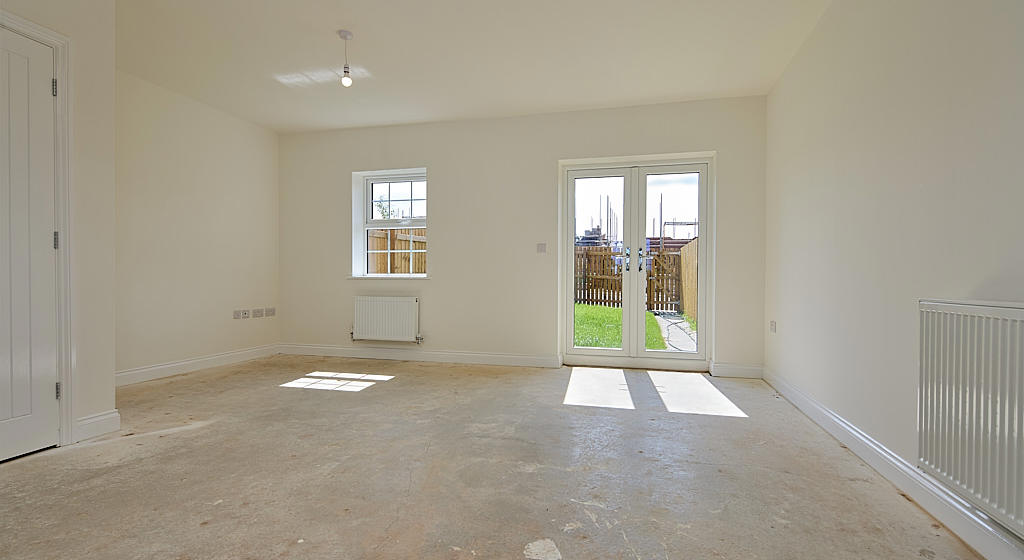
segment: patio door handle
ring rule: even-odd
[[[630,248],[625,246],[624,250],[625,262],[625,272],[629,272],[630,256]]]
[[[638,251],[637,258],[638,256],[638,272],[639,272],[643,271],[644,257],[643,252],[643,248],[641,247]]]

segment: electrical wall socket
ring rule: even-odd
[[[775,320],[771,320],[769,326],[770,332],[772,333],[776,333],[777,329],[776,321]]]
[[[233,311],[233,319],[242,319],[255,318],[272,317],[276,315],[276,309],[272,307],[266,308],[253,308],[251,311],[246,309]]]

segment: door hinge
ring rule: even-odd
[[[55,398],[59,400],[61,397],[61,382],[57,381],[55,385]]]
[[[57,84],[57,79],[53,78],[51,84],[52,82],[52,96],[56,97],[58,95]]]
[[[53,237],[53,245],[54,249],[59,249],[59,232],[55,231],[54,230]]]

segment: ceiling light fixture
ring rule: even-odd
[[[351,86],[353,82],[350,73],[350,69],[347,56],[347,47],[348,41],[352,39],[353,35],[350,31],[342,29],[337,32],[340,38],[345,41],[345,61],[343,73],[341,80],[342,85],[347,88]]]

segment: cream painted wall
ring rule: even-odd
[[[71,258],[73,383],[72,414],[76,419],[114,410],[114,296],[115,100],[115,17],[113,0],[78,1],[74,0],[0,0],[0,8],[69,37],[71,42],[70,88],[72,92],[71,121],[70,233],[67,237]]]
[[[766,369],[832,409],[907,460],[915,461],[918,331],[916,310],[919,297],[1024,301],[1024,172],[1019,155],[1024,142],[1024,34],[1020,33],[1024,4],[1016,0],[965,2],[957,0],[835,0],[769,97],[768,112],[766,320],[777,319],[778,331],[766,337]]]
[[[277,134],[121,71],[117,76],[117,352],[117,371],[276,343],[279,335],[277,318],[233,320],[232,310],[278,305],[278,145]]]
[[[718,150],[717,274],[718,323],[714,360],[760,367],[763,353],[763,236],[765,97],[754,97],[513,118],[360,129],[286,135],[281,138],[281,235],[282,341],[288,343],[350,346],[353,294],[407,294],[421,296],[421,326],[425,339],[423,350],[508,354],[551,357],[558,353],[557,324],[558,163],[559,159]],[[351,271],[351,172],[426,166],[429,178],[429,280],[368,280],[347,278]],[[535,253],[537,242],[547,242],[548,254]]]

